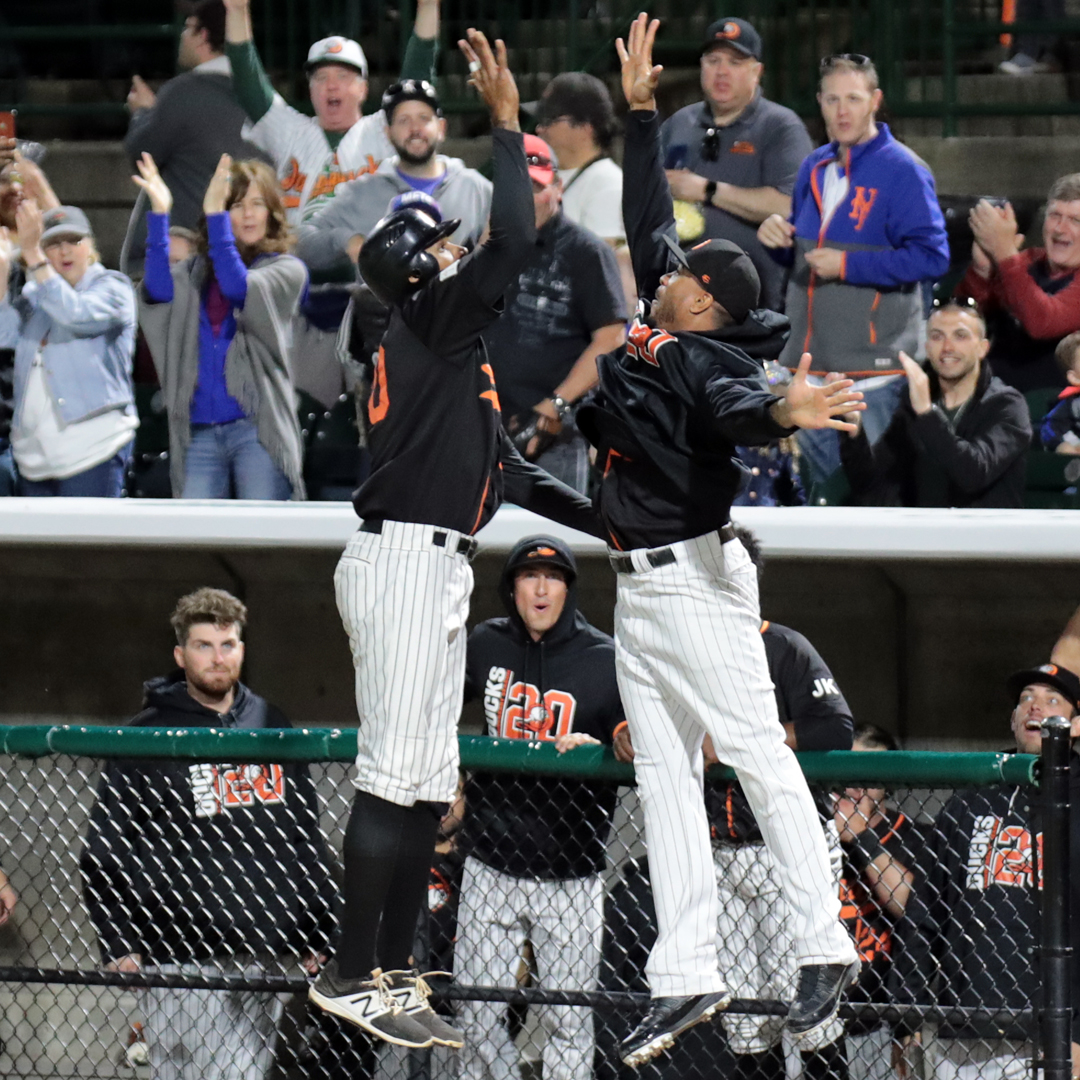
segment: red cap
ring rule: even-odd
[[[532,179],[545,186],[551,183],[555,177],[558,166],[557,159],[550,146],[538,136],[530,134],[524,134],[524,150],[528,166],[528,172]]]

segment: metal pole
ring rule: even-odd
[[[1042,724],[1042,770],[1043,844],[1042,848],[1040,946],[1042,999],[1039,1029],[1044,1080],[1071,1080],[1071,1035],[1070,972],[1071,958],[1070,915],[1070,794],[1071,724],[1065,718],[1057,716],[1045,719]]]

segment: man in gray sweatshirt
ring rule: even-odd
[[[296,253],[314,271],[334,270],[355,262],[365,238],[388,211],[392,200],[401,193],[420,191],[434,198],[440,205],[444,219],[461,218],[461,224],[450,239],[460,245],[475,246],[484,232],[490,211],[491,183],[478,172],[465,166],[463,161],[437,153],[446,138],[446,126],[434,88],[426,81],[406,79],[389,86],[381,102],[387,123],[386,132],[396,154],[383,160],[376,171],[343,184],[330,204],[301,229]]]

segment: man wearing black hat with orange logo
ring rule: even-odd
[[[771,393],[761,364],[725,338],[758,307],[760,280],[748,255],[728,240],[709,240],[684,255],[675,240],[672,199],[663,170],[655,92],[661,70],[651,60],[658,23],[641,14],[632,24],[627,45],[618,39],[623,88],[630,108],[626,123],[625,166],[634,183],[624,186],[623,214],[641,302],[624,348],[598,359],[599,386],[578,412],[578,426],[597,449],[602,478],[598,502],[618,583],[615,623],[619,687],[633,740],[657,905],[659,935],[647,966],[652,998],[650,1012],[621,1047],[623,1062],[634,1067],[662,1052],[682,1031],[716,1014],[731,999],[719,973],[716,946],[717,895],[703,794],[703,737],[708,731],[720,758],[735,768],[771,854],[790,910],[800,978],[787,1029],[798,1039],[811,1039],[836,1014],[841,993],[859,971],[855,947],[839,921],[840,906],[813,800],[792,750],[785,745],[761,637],[756,572],[728,517],[741,478],[735,445],[760,445],[800,427],[852,430],[838,414],[863,407],[848,379],[813,388],[806,381],[812,357],[805,354],[783,401]]]
[[[899,935],[890,982],[890,996],[900,1005],[928,1005],[954,1012],[926,1050],[936,1080],[957,1080],[976,1075],[985,1080],[1001,1080],[1030,1075],[1034,1053],[1031,1030],[1022,1022],[1000,1023],[991,1014],[1039,1008],[1038,931],[1042,869],[1037,855],[1042,849],[1041,809],[1030,788],[1000,784],[958,791],[938,814],[922,863],[927,869],[896,928]],[[1051,663],[1010,675],[1006,685],[1012,702],[1011,727],[1018,753],[1040,754],[1043,720],[1059,716],[1071,721],[1073,742],[1080,736],[1080,677],[1061,666]],[[1080,858],[1080,757],[1074,752],[1071,758],[1071,859]],[[905,1049],[919,1039],[915,1023],[897,1029]],[[1074,913],[1072,923],[1074,956],[1080,927]],[[1076,913],[1080,891],[1073,885],[1071,907]],[[1074,1018],[1073,1057],[1080,1055]]]
[[[794,112],[763,97],[761,87],[763,44],[755,28],[743,19],[728,17],[713,22],[706,31],[701,58],[701,84],[705,100],[679,110],[662,125],[661,134],[672,197],[689,204],[679,216],[680,238],[686,242],[717,237],[735,242],[749,254],[762,280],[762,306],[782,311],[784,273],[762,248],[755,235],[759,224],[772,213],[790,214],[792,189],[802,160],[812,151],[812,143],[803,122]]]

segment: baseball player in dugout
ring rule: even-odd
[[[361,112],[368,93],[368,64],[358,42],[336,35],[312,44],[305,67],[315,117],[308,117],[288,105],[273,89],[260,62],[253,40],[250,0],[226,0],[226,53],[232,65],[234,91],[252,123],[244,128],[244,136],[269,155],[279,173],[290,224],[297,227],[329,203],[341,183],[376,171],[382,159],[393,154],[382,110],[365,117]],[[401,79],[433,80],[439,17],[439,0],[417,0],[416,20],[402,64]]]
[[[594,990],[602,926],[602,868],[616,800],[616,786],[587,781],[474,772],[465,788],[465,815],[460,842],[466,857],[459,912],[455,973],[458,983],[497,986],[520,957],[526,940],[531,944],[539,986],[549,989]],[[466,700],[483,697],[488,736],[553,743],[561,754],[585,744],[612,744],[617,728],[625,726],[616,681],[613,640],[587,623],[576,604],[576,561],[568,546],[552,537],[536,536],[520,541],[504,565],[499,591],[509,615],[482,623],[471,633],[467,647]],[[591,1010],[566,1006],[530,1006],[547,1035],[542,1054],[544,1080],[575,1080],[591,1075],[594,1043]],[[462,1018],[468,1041],[461,1075],[468,1080],[509,1080],[517,1075],[519,1053],[503,1020],[503,1002],[464,1002]]]
[[[637,753],[637,772],[656,898],[659,934],[647,966],[653,1005],[643,1021],[621,1046],[623,1061],[634,1066],[658,1054],[683,1031],[723,1009],[731,998],[718,969],[716,933],[718,903],[703,794],[702,737],[709,732],[718,754],[735,768],[771,855],[788,905],[800,974],[786,1028],[796,1039],[811,1039],[836,1015],[841,994],[859,972],[856,950],[839,920],[839,901],[812,796],[779,722],[761,634],[755,569],[729,522],[729,508],[740,481],[735,445],[760,445],[804,427],[851,430],[840,414],[863,404],[847,379],[812,388],[806,380],[812,357],[803,355],[785,400],[771,394],[761,365],[724,340],[725,328],[742,323],[758,304],[760,283],[749,257],[729,241],[711,240],[684,255],[675,240],[672,200],[662,163],[655,92],[662,69],[651,62],[658,21],[641,14],[617,45],[628,104],[624,166],[635,182],[624,186],[623,212],[635,275],[643,300],[624,348],[598,359],[599,385],[578,415],[579,427],[597,450],[603,477],[598,502],[618,579],[615,619],[618,681]]]
[[[248,979],[287,974],[299,957],[311,972],[331,937],[336,892],[319,823],[319,806],[309,770],[304,763],[260,764],[191,763],[175,760],[110,760],[102,773],[80,862],[86,902],[108,971]],[[131,726],[260,730],[292,727],[286,717],[240,682],[247,608],[225,590],[203,588],[180,599],[171,618],[177,641],[173,655],[178,670],[145,684],[145,707],[131,722]],[[260,991],[145,986],[137,989],[139,1009],[146,1023],[153,1080],[258,1080],[270,1071],[284,999],[278,994]]]
[[[926,876],[918,881],[904,919],[896,924],[897,944],[889,980],[890,996],[898,1005],[929,1005],[962,1012],[959,1018],[940,1024],[925,1049],[930,1075],[939,1080],[1013,1080],[1031,1075],[1035,1050],[1029,1026],[1016,1022],[1002,1026],[985,1013],[1036,1008],[1040,992],[1037,939],[1041,890],[1042,808],[1032,789],[1001,784],[957,791],[936,817],[925,858]],[[1080,677],[1058,664],[1049,663],[1010,675],[1005,686],[1014,705],[1009,722],[1018,753],[1040,754],[1042,720],[1056,715],[1071,721],[1074,752],[1070,761],[1070,858],[1080,858],[1080,756],[1075,752],[1080,731]],[[922,1040],[918,1021],[906,1021],[895,1030],[904,1051],[897,1070],[901,1078],[917,1075],[909,1058],[911,1045]],[[1080,935],[1080,885],[1074,877],[1071,884],[1072,946],[1075,955]],[[1080,1021],[1074,1011],[1072,1026],[1073,1076],[1080,1065]],[[1076,962],[1072,963],[1072,995],[1075,1003],[1080,976]],[[963,1010],[983,1014],[964,1019]]]
[[[458,221],[436,221],[416,205],[393,211],[372,230],[360,252],[359,268],[368,286],[392,309],[380,349],[369,403],[371,474],[353,498],[362,525],[348,544],[334,576],[337,600],[355,664],[359,728],[355,799],[344,839],[345,911],[340,949],[310,990],[313,1002],[381,1038],[407,1047],[462,1046],[462,1034],[437,1017],[426,1001],[428,983],[408,966],[440,819],[456,793],[458,778],[457,724],[463,697],[473,534],[490,520],[504,497],[571,527],[597,534],[600,526],[588,501],[521,458],[501,430],[498,398],[480,334],[500,313],[503,293],[520,272],[535,242],[531,183],[518,122],[519,96],[502,41],[493,52],[483,34],[471,29],[461,47],[469,61],[470,79],[489,107],[493,132],[493,192],[489,239],[470,255],[449,241]]]

